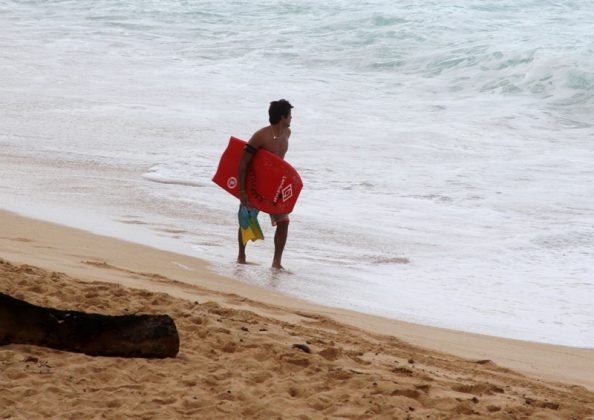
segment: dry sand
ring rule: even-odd
[[[94,357],[25,345],[0,346],[0,418],[304,418],[496,418],[581,419],[594,418],[594,351],[502,339],[414,325],[352,312],[322,307],[242,284],[211,273],[204,261],[38,221],[0,211],[0,291],[39,305],[110,314],[147,313],[168,313],[175,319],[182,343],[178,358],[158,360]]]

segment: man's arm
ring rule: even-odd
[[[241,204],[250,208],[250,204],[248,198],[246,182],[247,170],[254,154],[260,146],[262,137],[260,131],[257,131],[252,137],[245,147],[239,162],[238,175]]]
[[[253,153],[248,152],[244,149],[240,160],[238,173],[240,196],[240,200],[242,205],[249,207],[249,203],[248,198],[246,187],[246,179],[247,169],[253,157]]]

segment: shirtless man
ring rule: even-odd
[[[255,132],[244,149],[239,165],[239,183],[241,204],[249,208],[250,206],[246,189],[246,179],[247,169],[254,155],[258,148],[262,148],[271,152],[284,159],[284,157],[288,149],[288,141],[291,134],[290,125],[292,117],[291,114],[292,105],[284,99],[271,102],[269,109],[269,119],[270,125],[262,128]],[[281,260],[287,238],[289,222],[289,214],[270,215],[272,224],[276,229],[274,241],[275,249],[272,267],[276,269],[282,270]],[[246,264],[245,244],[244,246],[241,235],[241,229],[239,229],[238,239],[239,245],[238,263]]]

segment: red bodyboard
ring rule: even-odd
[[[281,158],[266,150],[260,148],[255,153],[247,171],[246,188],[250,204],[258,210],[271,214],[283,214],[292,212],[303,185],[301,178],[298,173],[291,165]],[[246,142],[231,136],[228,146],[221,157],[217,171],[212,181],[239,199],[238,167],[240,159]]]

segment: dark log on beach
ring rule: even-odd
[[[29,344],[97,356],[110,356],[156,358],[175,357],[179,350],[179,336],[173,319],[167,315],[131,315],[113,316],[72,311],[65,311],[33,305],[25,301],[0,293],[0,345],[11,344]]]

